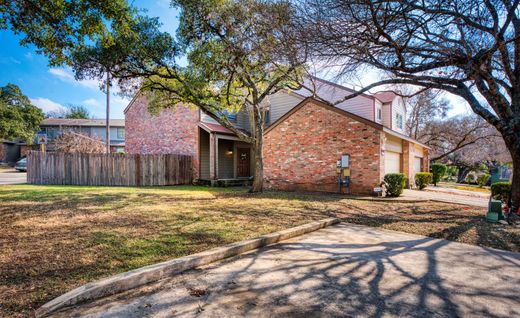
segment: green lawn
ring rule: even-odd
[[[448,239],[467,243],[520,251],[520,229],[506,228],[484,222],[484,209],[439,203],[391,203],[351,200],[339,195],[309,194],[274,192],[250,194],[243,189],[195,187],[190,186],[154,188],[48,186],[17,185],[0,187],[0,298],[0,317],[29,315],[31,310],[69,290],[93,280],[139,267],[298,225],[314,220],[332,216],[340,217],[349,222]]]

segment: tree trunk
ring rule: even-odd
[[[263,191],[263,125],[261,120],[255,120],[254,138],[254,142],[252,146],[254,161],[254,179],[252,187],[250,191],[254,193]]]
[[[510,152],[512,158],[513,164],[513,168],[512,170],[513,174],[512,178],[511,199],[511,212],[508,216],[508,221],[511,222],[516,220],[519,218],[517,214],[518,210],[520,206],[520,136],[516,136],[515,140],[506,140],[507,147]]]
[[[468,167],[462,166],[457,166],[458,170],[457,183],[461,183],[464,182],[470,170]]]

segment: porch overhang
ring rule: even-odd
[[[242,180],[251,178],[251,151],[250,144],[242,141],[232,132],[228,129],[218,124],[206,123],[199,123],[199,141],[199,171],[201,171],[200,180]],[[248,161],[245,164],[244,160]]]
[[[209,133],[214,133],[220,135],[236,136],[236,134],[227,128],[219,124],[211,123],[200,122],[198,125],[199,127]],[[248,135],[250,134],[246,131],[242,129],[239,130]]]

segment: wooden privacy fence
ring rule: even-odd
[[[84,185],[129,186],[155,186],[168,185],[191,184],[192,180],[192,157],[187,155],[168,154],[138,155],[113,153],[109,154],[53,153],[54,152],[44,153],[34,151],[27,154],[27,182],[31,184]]]

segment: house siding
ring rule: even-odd
[[[234,141],[222,139],[218,139],[218,177],[221,179],[229,179],[234,178],[234,150],[233,152],[234,145]],[[233,151],[232,154],[227,154],[228,149],[231,149]]]
[[[402,133],[404,133],[404,129],[406,121],[406,111],[402,97],[398,97],[393,100],[391,109],[392,111],[392,118],[391,123],[392,121],[392,127],[389,127],[393,130]],[[398,114],[402,115],[403,119],[403,123],[402,128],[397,127],[397,122],[396,118],[397,114]]]
[[[338,188],[336,170],[336,163],[342,154],[349,154],[351,165],[351,192],[365,194],[372,193],[374,187],[381,181],[380,164],[381,136],[382,132],[372,126],[318,105],[312,102],[307,102],[277,125],[267,132],[264,139],[264,169],[265,185],[268,189],[336,192]]]
[[[246,130],[249,131],[251,130],[250,121],[250,116],[248,111],[247,111],[244,106],[237,114],[237,125],[238,127]]]
[[[374,109],[375,97],[364,95],[360,95],[337,104],[337,107],[341,109],[362,117],[373,121],[375,120]],[[352,94],[354,91],[346,88],[342,88],[324,81],[316,80],[313,86],[310,82],[306,83],[308,87],[315,87],[316,95],[320,98],[332,104],[345,97]],[[303,89],[301,89],[295,92],[307,97],[311,95],[310,91]]]
[[[193,160],[194,178],[198,178],[198,133],[199,111],[180,105],[174,110],[168,109],[164,110],[157,116],[151,115],[148,110],[148,102],[145,96],[141,95],[134,99],[132,103],[127,109],[125,115],[125,124],[126,128],[125,137],[125,152],[132,154],[181,154],[193,156]]]
[[[382,115],[383,119],[382,123],[384,126],[389,128],[392,129],[392,104],[390,103],[383,103],[382,106]]]
[[[288,91],[280,91],[268,97],[269,98],[270,116],[269,125],[276,121],[297,105],[305,98],[294,94],[291,95]]]
[[[209,133],[201,129],[200,130],[199,145],[200,165],[200,178],[203,179],[210,179],[210,159],[209,148],[210,150],[209,142],[210,138],[209,137]]]

